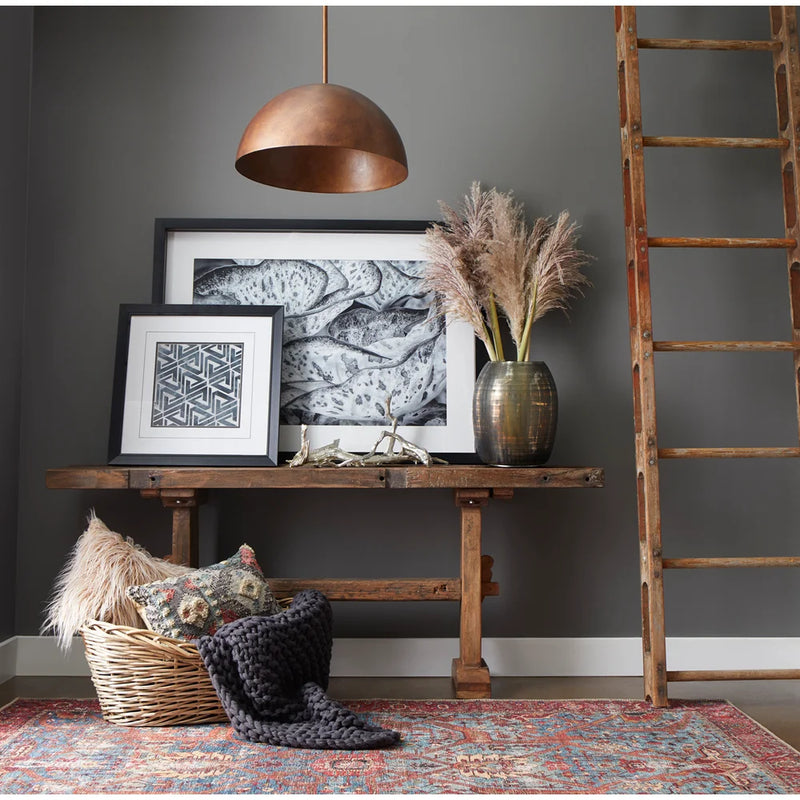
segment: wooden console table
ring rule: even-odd
[[[510,499],[517,488],[602,488],[605,474],[600,468],[570,467],[501,468],[467,465],[439,465],[430,467],[407,466],[352,468],[281,467],[267,468],[143,467],[72,467],[47,470],[46,486],[55,489],[137,489],[143,497],[160,498],[163,506],[172,510],[172,561],[198,566],[198,536],[197,507],[204,501],[207,490],[230,489],[453,489],[461,521],[461,566],[459,578],[379,579],[267,579],[277,597],[291,596],[304,588],[318,588],[331,600],[456,600],[460,602],[460,654],[453,662],[452,675],[457,698],[491,697],[490,673],[481,654],[481,602],[484,597],[499,594],[499,585],[491,580],[492,557],[481,555],[481,511],[491,498]]]

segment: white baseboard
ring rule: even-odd
[[[79,637],[75,638],[69,651],[65,653],[58,648],[55,637],[43,636],[16,636],[17,646],[16,676],[49,676],[68,677],[89,675],[89,668],[84,655],[82,641]]]
[[[0,645],[0,683],[5,682],[16,675],[18,650],[18,643],[16,637],[12,637],[3,641]]]
[[[642,676],[641,640],[636,637],[602,638],[487,638],[483,640],[483,656],[493,676]],[[458,656],[458,639],[339,639],[334,642],[331,674],[335,676],[418,676],[423,677],[449,675],[451,658]],[[800,638],[675,637],[667,639],[668,668],[675,670],[760,669],[786,669],[800,667]]]
[[[493,676],[636,676],[642,674],[641,641],[636,637],[603,638],[486,638],[483,643],[483,654]],[[342,638],[334,640],[331,675],[335,677],[433,677],[450,675],[451,659],[458,655],[458,640],[454,638],[374,638],[364,639]],[[668,667],[672,670],[707,669],[786,669],[800,667],[800,638],[674,637],[667,640]],[[0,644],[0,676],[84,676],[89,674],[80,639],[76,639],[69,653],[65,655],[57,647],[53,637],[19,636]]]

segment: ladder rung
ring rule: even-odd
[[[686,558],[662,559],[662,565],[664,569],[691,569],[714,568],[749,568],[772,567],[800,567],[800,557],[713,557],[711,558]]]
[[[637,42],[638,48],[649,49],[703,50],[744,51],[778,51],[783,47],[779,41],[763,40],[708,40],[686,39],[648,38],[638,38]]]
[[[800,679],[800,669],[758,669],[754,670],[693,670],[667,671],[667,681],[699,681],[722,680],[773,680],[778,679],[789,680]]]
[[[719,238],[697,237],[652,237],[647,239],[649,247],[678,247],[701,248],[794,248],[797,244],[796,240],[787,238],[739,238],[731,237]]]
[[[789,147],[790,141],[784,138],[755,138],[733,137],[701,137],[679,136],[644,136],[642,140],[645,147],[696,147],[719,148],[770,149],[785,149]]]
[[[653,350],[660,352],[758,352],[791,351],[800,350],[800,342],[776,341],[653,341]]]
[[[708,448],[663,448],[658,450],[659,458],[750,458],[783,458],[800,457],[800,447],[712,447]]]

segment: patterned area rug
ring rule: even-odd
[[[720,701],[674,702],[669,709],[653,709],[645,702],[597,700],[354,701],[346,705],[380,725],[402,731],[402,744],[387,750],[347,752],[300,750],[251,744],[237,739],[227,724],[169,728],[124,728],[103,722],[95,700],[20,700],[0,711],[0,792],[7,793],[401,793],[756,793],[800,793],[800,755],[731,705]]]

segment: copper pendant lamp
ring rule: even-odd
[[[322,83],[295,87],[273,98],[254,116],[242,136],[235,163],[237,171],[251,180],[280,188],[323,193],[345,193],[370,191],[391,187],[406,179],[408,172],[406,154],[401,138],[391,121],[380,108],[365,96],[349,88],[328,83],[327,6],[323,6],[323,22]]]

